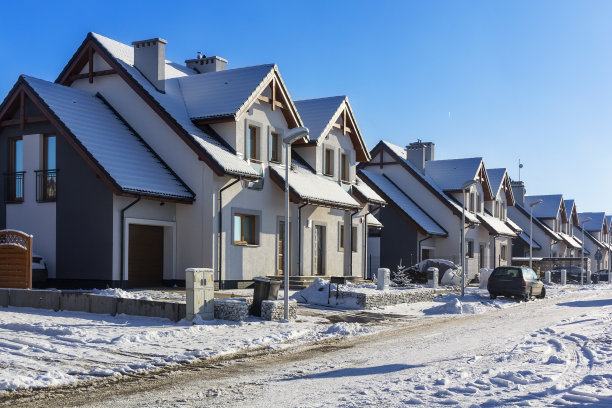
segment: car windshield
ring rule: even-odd
[[[499,269],[495,269],[493,272],[493,276],[498,277],[516,278],[520,276],[520,270],[517,268],[501,268]]]

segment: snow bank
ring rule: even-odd
[[[142,300],[152,300],[152,297],[145,295],[140,294],[137,292],[130,292],[123,290],[119,288],[110,288],[102,290],[98,289],[93,289],[91,292],[92,294],[110,297],[131,299]]]

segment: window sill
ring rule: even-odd
[[[234,247],[235,246],[246,247],[258,247],[261,245],[257,244],[250,244],[242,242],[233,242]]]
[[[23,204],[24,202],[24,200],[8,200],[10,201],[5,201],[5,204]]]

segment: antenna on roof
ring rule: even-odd
[[[522,165],[520,158],[519,160],[519,183],[521,180],[521,170],[523,167],[523,163]]]

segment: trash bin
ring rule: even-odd
[[[255,316],[261,316],[261,302],[267,299],[270,289],[270,279],[257,277],[254,280],[254,292],[253,303],[251,307],[251,314]]]
[[[267,295],[264,300],[277,300],[278,298],[278,294],[280,289],[281,283],[281,281],[277,280],[269,280],[269,287]]]
[[[591,280],[592,278],[592,283],[594,284],[598,284],[599,282],[599,274],[597,273],[593,274],[592,273]]]
[[[436,289],[438,286],[438,280],[439,272],[438,268],[432,267],[427,268],[428,287]]]

